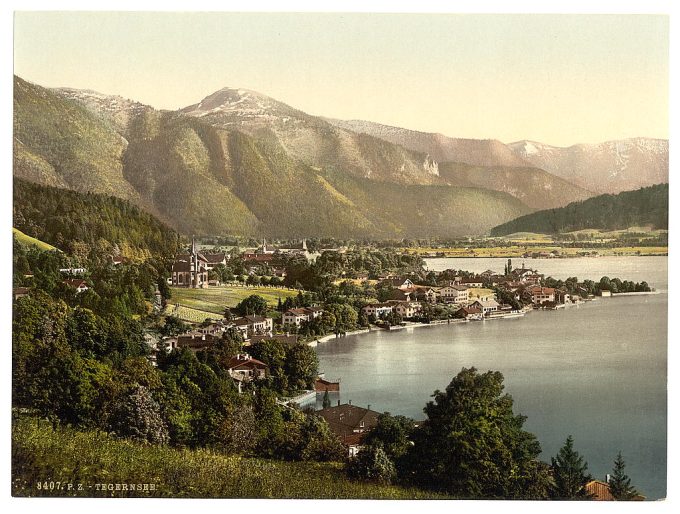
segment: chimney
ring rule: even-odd
[[[341,404],[340,401],[340,399],[338,399],[337,404],[338,408]]]
[[[606,482],[609,483],[611,478],[610,474],[606,474]]]
[[[348,402],[348,403],[351,407],[352,404],[352,402],[351,398]]]
[[[372,405],[368,404],[367,409],[370,410],[371,410],[371,406]]]

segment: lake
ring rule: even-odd
[[[434,390],[445,388],[462,367],[477,367],[480,371],[497,370],[503,373],[507,392],[513,396],[515,412],[528,416],[525,428],[538,436],[543,449],[542,458],[546,461],[560,449],[569,433],[574,436],[576,448],[585,458],[594,477],[601,480],[610,471],[618,450],[622,452],[631,481],[649,500],[664,497],[666,489],[667,265],[667,257],[604,257],[575,259],[526,259],[526,265],[556,278],[578,277],[598,280],[603,275],[637,281],[646,280],[662,294],[604,298],[575,307],[553,311],[535,311],[522,318],[416,328],[392,332],[377,331],[322,343],[317,348],[321,369],[329,379],[341,378],[341,400],[378,410],[424,419],[423,408]],[[428,268],[438,270],[453,268],[479,272],[490,269],[502,272],[506,259],[427,259]],[[513,267],[521,267],[521,259],[513,259]]]

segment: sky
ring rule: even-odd
[[[507,142],[528,139],[561,146],[640,136],[668,138],[668,16],[644,15],[526,15],[242,13],[20,12],[15,14],[14,71],[20,77],[48,87],[68,86],[121,95],[162,109],[175,109],[190,105],[224,86],[255,90],[312,114],[345,119],[363,119],[456,137],[491,138]]]

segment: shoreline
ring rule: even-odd
[[[306,343],[310,347],[316,347],[321,343],[327,342],[334,339],[338,339],[349,336],[354,336],[377,331],[380,331],[389,333],[395,331],[445,325],[456,325],[465,323],[491,321],[501,319],[515,319],[524,317],[526,314],[538,309],[531,308],[527,309],[525,308],[522,312],[505,315],[492,316],[481,320],[453,319],[447,320],[436,320],[429,323],[415,322],[404,325],[392,327],[388,329],[373,327],[347,332],[342,336],[336,336],[336,334],[330,334]],[[658,295],[663,291],[655,290],[653,291],[635,292],[615,293],[607,298],[612,298],[622,296],[635,296]],[[562,308],[577,307],[583,303],[599,300],[608,297],[595,296],[597,297],[571,305],[563,304],[558,308],[552,310],[558,310]]]
[[[513,259],[540,260],[559,260],[582,259],[598,259],[610,257],[668,257],[668,252],[664,253],[634,254],[604,254],[592,256],[567,255],[559,257],[525,257],[521,255],[508,254],[500,255],[433,255],[429,255],[417,254],[424,259],[495,259],[497,258],[504,259],[508,258]]]

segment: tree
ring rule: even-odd
[[[376,427],[367,434],[364,440],[366,444],[381,445],[390,458],[395,461],[405,455],[408,450],[411,446],[410,436],[415,427],[413,420],[404,416],[393,416],[386,412],[379,415]]]
[[[396,477],[396,469],[394,464],[386,452],[380,444],[365,446],[357,455],[348,461],[346,469],[347,474],[350,478],[384,484],[389,484]]]
[[[171,291],[165,278],[161,276],[159,277],[157,282],[158,286],[158,289],[161,294],[162,299],[165,301],[169,300],[172,296]]]
[[[237,312],[242,315],[265,315],[268,308],[267,302],[261,295],[250,295],[241,301],[236,307]]]
[[[331,407],[331,403],[328,391],[327,389],[324,394],[323,399],[322,405],[324,409],[329,408]]]
[[[510,395],[503,394],[502,373],[491,371],[481,374],[474,368],[464,368],[443,391],[435,391],[433,401],[428,402],[424,410],[427,417],[419,429],[413,432],[413,445],[405,459],[403,473],[406,478],[424,487],[441,490],[462,498],[527,498],[526,490],[533,490],[535,499],[545,498],[547,491],[528,486],[542,482],[545,471],[537,476],[535,462],[541,450],[534,435],[522,429],[526,417],[512,413],[513,401]],[[530,484],[526,477],[533,477]]]
[[[189,325],[182,321],[178,318],[174,316],[166,316],[164,326],[159,330],[163,336],[168,337],[176,336],[189,330]]]
[[[615,499],[621,501],[627,501],[632,499],[639,494],[633,486],[631,486],[631,480],[625,473],[625,463],[620,452],[619,452],[614,463],[613,471],[609,481],[610,492]]]
[[[284,368],[287,376],[289,387],[293,388],[308,389],[312,388],[315,379],[318,373],[318,358],[315,350],[307,345],[301,344],[296,344],[286,349],[285,366]]]
[[[573,437],[569,435],[564,445],[559,451],[557,456],[551,458],[551,467],[553,475],[554,483],[551,494],[554,499],[564,500],[587,499],[590,497],[585,488],[586,483],[593,478],[587,472],[587,464],[584,459],[573,447]]]
[[[153,398],[147,388],[138,385],[130,394],[122,398],[115,407],[112,418],[111,427],[118,435],[130,437],[137,440],[158,444],[164,444],[169,441],[168,430],[161,416],[159,404]]]

